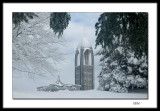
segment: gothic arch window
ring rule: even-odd
[[[84,65],[89,65],[89,53],[90,53],[89,49],[86,49],[84,52]]]
[[[91,51],[89,54],[89,64],[91,67],[92,63],[92,60]]]
[[[91,65],[89,66],[93,65],[92,54],[92,50],[88,49],[87,48],[84,52],[84,65]]]

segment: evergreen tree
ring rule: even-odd
[[[122,38],[123,46],[130,50],[130,48],[135,52],[135,56],[139,58],[143,56],[143,52],[148,58],[148,13],[104,13],[100,15],[100,16],[97,23],[95,24],[97,40],[96,38],[96,46],[99,45],[101,45],[104,49],[107,45],[110,49],[115,49],[115,47],[112,42],[113,39],[115,39],[114,36],[118,37],[119,39],[122,35]]]
[[[54,33],[57,34],[58,32],[58,37],[59,37],[63,34],[63,30],[67,28],[68,25],[70,20],[71,20],[70,14],[68,13],[64,13],[60,12],[62,13],[51,13],[50,16],[50,28],[53,29]]]
[[[147,13],[104,13],[100,15],[100,16],[97,23],[95,25],[97,38],[96,41],[96,46],[101,44],[102,48],[97,54],[102,55],[102,57],[100,60],[102,68],[102,69],[99,75],[100,89],[103,90],[107,90],[117,92],[126,92],[131,88],[143,88],[147,86],[148,72],[148,65],[147,67],[148,61],[148,28],[148,24]]]
[[[107,55],[106,52],[103,52],[104,50],[99,51],[98,55],[99,54],[103,54],[101,59],[100,60],[102,68],[102,69],[98,77],[99,77],[99,85],[101,90],[111,91],[118,92],[128,92],[129,89],[138,88],[146,88],[147,86],[147,79],[148,72],[147,68],[148,68],[146,60],[146,58],[144,55],[139,61],[130,50],[129,52],[128,50],[127,54],[124,54],[124,49],[119,47],[115,50],[115,52],[110,54],[110,56],[106,57],[105,56]]]

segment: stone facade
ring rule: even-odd
[[[37,87],[37,91],[48,91],[52,92],[56,91],[63,90],[75,91],[80,90],[81,85],[75,85],[69,84],[65,84],[60,81],[60,77],[58,75],[58,78],[55,84],[51,84],[47,86],[45,86]]]
[[[81,88],[79,89],[84,90],[89,90],[94,89],[94,59],[93,50],[91,46],[89,47],[79,46],[81,47],[77,48],[75,55],[75,84],[81,85]]]

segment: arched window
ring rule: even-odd
[[[80,54],[78,54],[77,59],[77,66],[80,66]]]
[[[94,57],[93,50],[90,51],[90,56],[91,62],[90,62],[93,67],[94,65]]]
[[[89,64],[91,67],[92,63],[92,60],[91,51],[89,54]]]
[[[86,49],[84,53],[84,65],[92,65],[92,59],[91,54],[91,50],[87,49]]]

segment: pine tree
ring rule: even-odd
[[[132,49],[135,53],[135,56],[138,58],[142,57],[144,52],[147,57],[148,57],[148,13],[104,13],[100,15],[100,16],[97,23],[95,24],[97,40],[96,38],[96,46],[99,45],[101,45],[104,49],[107,45],[109,48],[110,49],[115,49],[115,47],[112,42],[113,39],[115,39],[114,37],[115,35],[118,39],[119,38],[122,36],[122,45],[128,49]]]
[[[103,56],[100,60],[102,68],[102,69],[99,75],[100,89],[103,90],[107,90],[117,92],[128,92],[128,89],[133,88],[143,88],[147,86],[148,72],[148,65],[147,67],[148,61],[148,48],[147,23],[147,13],[104,13],[100,15],[100,16],[97,23],[95,25],[97,38],[96,41],[96,46],[100,44],[102,48],[98,53],[98,54]]]
[[[63,34],[63,30],[67,28],[68,25],[70,20],[71,20],[70,14],[68,13],[64,13],[60,12],[62,13],[51,13],[50,16],[50,28],[53,29],[54,33],[57,34],[58,32],[58,37],[59,37]]]

